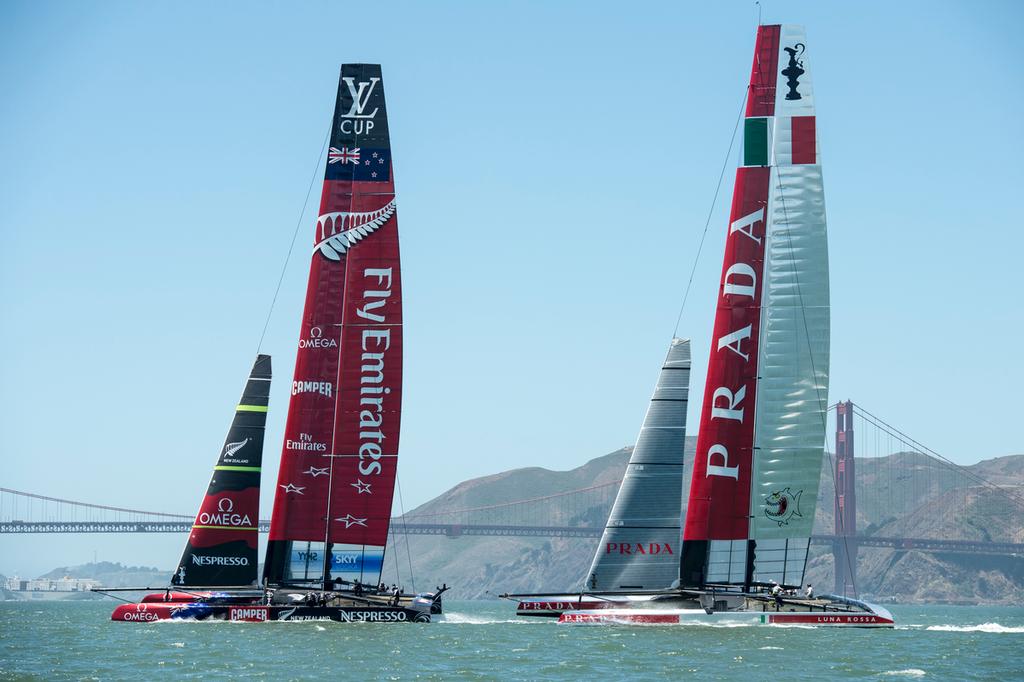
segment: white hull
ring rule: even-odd
[[[596,625],[766,625],[816,627],[871,627],[894,628],[894,621],[888,611],[855,613],[816,612],[800,612],[782,613],[754,611],[729,611],[708,613],[702,609],[659,609],[612,608],[563,612],[558,619],[560,623]]]
[[[786,596],[777,601],[762,594],[689,594],[633,595],[627,594],[585,595],[555,595],[520,599],[517,611],[518,615],[558,617],[560,623],[581,624],[670,625],[675,624],[739,625],[781,625],[813,627],[894,627],[894,618],[886,608],[855,600],[829,595],[814,599]]]
[[[44,590],[32,591],[10,590],[5,593],[12,597],[12,600],[21,601],[51,601],[74,600],[89,600],[103,598],[93,593],[85,591],[42,591]]]

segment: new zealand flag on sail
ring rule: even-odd
[[[335,119],[331,137],[325,180],[386,181],[390,179],[390,148],[386,108],[380,66],[364,64],[345,64],[342,69],[337,98]]]
[[[391,150],[387,148],[343,147],[333,147],[329,148],[326,175],[327,180],[386,181],[390,179]]]

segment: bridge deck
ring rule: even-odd
[[[391,528],[393,533],[411,535],[441,535],[451,538],[466,536],[572,537],[579,538],[599,538],[604,528],[592,527],[451,524],[407,523],[393,519]],[[91,522],[33,522],[11,521],[0,523],[0,534],[75,533],[189,533],[192,523],[155,521]],[[940,553],[978,553],[994,555],[1024,556],[1024,544],[961,540],[862,536],[847,537],[844,542],[862,547],[882,547],[905,551],[916,551]],[[814,544],[834,546],[845,539],[835,535],[814,535],[811,539]],[[269,532],[269,521],[260,521],[259,532]]]

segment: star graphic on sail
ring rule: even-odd
[[[371,488],[371,483],[365,483],[359,479],[354,483],[350,484],[351,486],[356,488],[358,494],[364,494],[362,493],[372,494]]]
[[[328,475],[329,471],[327,467],[321,468],[311,467],[306,471],[301,473],[306,474],[313,476],[315,478],[321,475]]]
[[[350,514],[346,514],[346,516],[334,519],[338,522],[344,522],[346,525],[346,529],[350,528],[352,525],[356,525],[366,527],[367,518],[358,518],[354,517]]]
[[[285,485],[279,485],[286,493],[290,492],[294,492],[301,495],[306,487],[300,487],[289,483]]]

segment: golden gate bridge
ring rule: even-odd
[[[840,402],[829,409],[835,425],[834,448],[826,448],[812,543],[832,547],[837,593],[856,582],[857,553],[862,546],[937,553],[1002,555],[1024,558],[1024,467],[1001,467],[998,460],[967,466],[958,465],[851,402]],[[396,535],[495,536],[600,538],[621,480],[541,496],[457,509],[438,508],[437,503],[391,520],[391,531]],[[164,513],[64,499],[0,487],[0,534],[55,533],[189,533],[193,519],[192,515]],[[259,521],[261,532],[269,531],[269,520]]]

